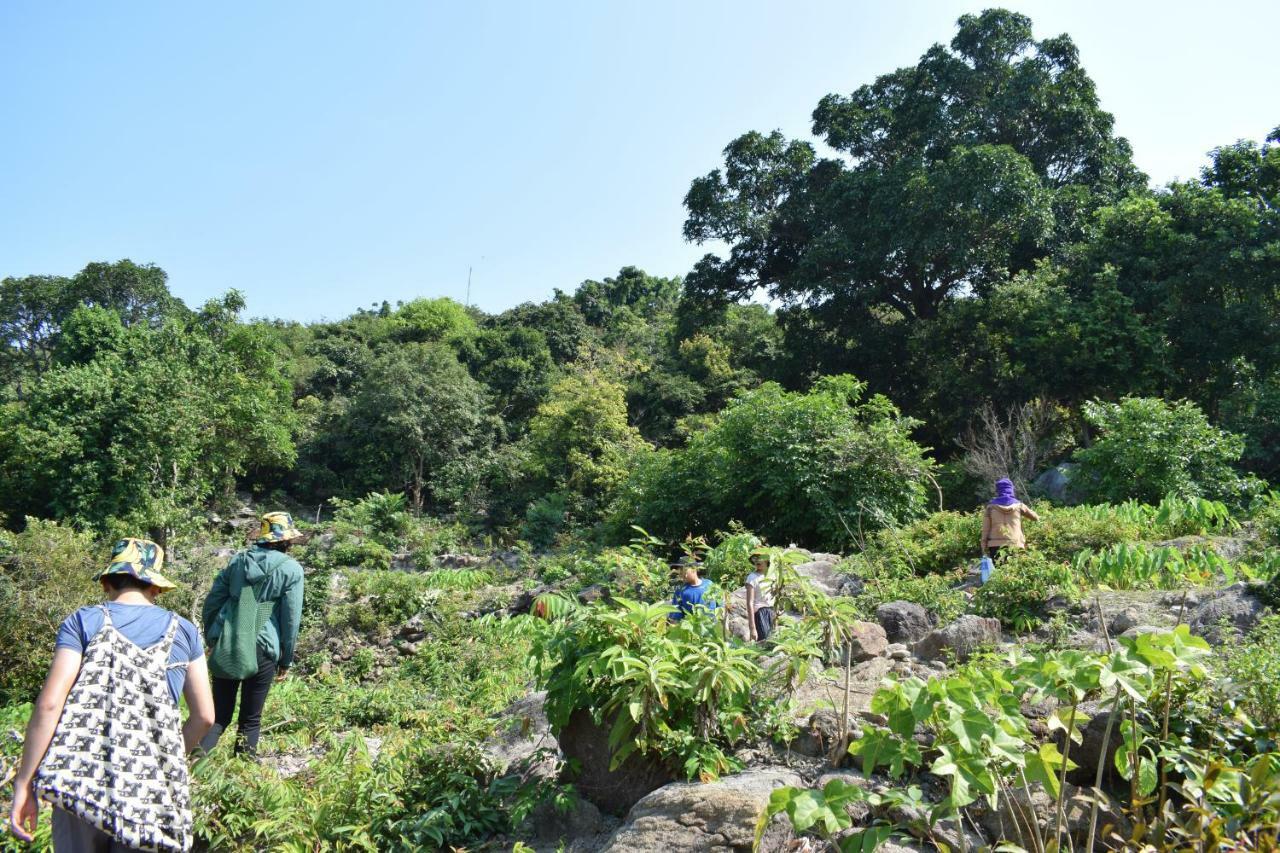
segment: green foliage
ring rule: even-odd
[[[1197,546],[1184,551],[1171,547],[1153,547],[1138,543],[1121,543],[1099,553],[1086,548],[1072,559],[1072,568],[1081,579],[1089,584],[1114,589],[1172,589],[1206,585],[1217,578],[1224,577],[1230,582],[1235,580],[1238,569],[1213,550]]]
[[[934,513],[905,525],[876,532],[850,565],[852,572],[865,575],[924,575],[949,573],[972,561],[981,532],[981,515],[974,512],[962,513],[951,511]]]
[[[92,536],[53,522],[28,519],[24,531],[14,534],[0,534],[0,648],[4,649],[5,665],[0,668],[0,706],[33,699],[43,680],[52,656],[53,641],[61,621],[77,608],[101,598],[100,587],[90,579],[105,564],[106,552]]]
[[[1043,607],[1048,600],[1059,593],[1073,598],[1078,592],[1072,570],[1066,563],[1054,562],[1035,552],[1022,552],[1008,555],[997,560],[995,570],[988,581],[976,590],[973,600],[973,613],[998,618],[1005,627],[1018,632],[1026,632],[1037,628],[1044,614]]]
[[[780,300],[833,301],[832,317],[893,311],[905,318],[929,317],[965,282],[980,289],[1009,270],[1021,268],[1082,228],[1089,210],[1142,185],[1126,142],[1112,135],[1112,117],[1100,109],[1094,88],[1066,35],[1037,43],[1026,16],[997,9],[962,17],[950,49],[935,45],[915,67],[898,69],[846,96],[828,95],[814,111],[814,129],[831,148],[850,155],[848,161],[818,158],[811,144],[750,132],[725,148],[725,167],[694,181],[686,198],[685,237],[695,241],[724,240],[732,245],[728,259],[707,256],[688,278],[691,291],[738,298],[762,286]],[[1054,111],[1032,106],[1053,101]]]
[[[346,577],[349,601],[330,609],[327,620],[331,626],[349,625],[359,631],[365,632],[399,625],[418,613],[434,598],[434,591],[445,587],[446,581],[433,577],[436,573],[414,574],[405,572],[372,570],[350,572]]]
[[[407,502],[404,494],[394,493],[373,492],[358,501],[348,501],[335,497],[329,501],[335,510],[334,517],[335,532],[341,535],[351,535],[369,538],[386,549],[394,548],[408,533],[412,525],[412,519],[407,510]]]
[[[22,403],[0,407],[0,509],[13,518],[24,514],[68,519],[114,534],[148,531],[161,541],[174,530],[190,530],[194,508],[232,489],[236,477],[254,469],[286,466],[294,462],[287,379],[265,340],[254,329],[236,322],[243,300],[234,292],[190,318],[154,328],[145,324],[125,325],[120,315],[107,308],[78,308],[67,318],[52,367],[27,389]]]
[[[1241,709],[1265,731],[1280,732],[1280,615],[1271,614],[1263,618],[1242,642],[1229,645],[1226,650],[1224,669],[1231,682]]]
[[[564,495],[559,493],[551,493],[541,497],[530,504],[525,513],[525,519],[521,527],[521,537],[529,542],[535,549],[545,550],[551,547],[563,531],[567,520],[568,501]]]
[[[638,432],[628,422],[622,387],[598,371],[591,370],[569,376],[554,384],[547,400],[539,407],[530,422],[526,442],[528,457],[526,472],[533,494],[560,494],[577,523],[594,522],[631,466],[646,447]]]
[[[343,460],[368,488],[406,490],[413,508],[419,512],[430,500],[441,506],[452,506],[461,502],[474,482],[479,456],[487,447],[491,429],[485,389],[469,375],[451,350],[440,344],[410,343],[384,352],[373,361],[338,428],[343,432]]]
[[[940,624],[946,624],[962,614],[966,607],[965,595],[953,587],[964,578],[961,572],[920,576],[884,574],[864,577],[864,589],[856,598],[858,608],[864,619],[873,620],[876,609],[882,604],[899,600],[911,602],[919,605],[932,614]]]
[[[895,780],[911,778],[924,769],[946,781],[948,797],[928,811],[924,823],[912,828],[935,840],[938,822],[963,817],[966,806],[982,798],[991,809],[1004,797],[1038,783],[1058,803],[1046,828],[1028,828],[1036,849],[1057,849],[1066,826],[1061,781],[1075,764],[1070,755],[1083,743],[1081,702],[1101,691],[1123,742],[1116,755],[1116,768],[1131,785],[1127,814],[1147,842],[1161,849],[1212,842],[1217,850],[1229,843],[1248,845],[1270,841],[1280,809],[1273,785],[1280,776],[1280,754],[1235,752],[1226,755],[1202,748],[1169,722],[1173,696],[1208,685],[1209,645],[1182,626],[1169,633],[1120,638],[1118,649],[1104,654],[1074,650],[1010,656],[1009,661],[970,665],[943,679],[892,681],[873,695],[870,709],[887,721],[869,728],[849,748],[867,775],[883,767]],[[786,813],[798,830],[811,829],[826,838],[849,826],[845,806],[856,801],[872,806],[872,831],[885,838],[904,811],[886,813],[883,805],[912,803],[924,814],[922,791],[912,786],[870,792],[844,783],[831,783],[820,792],[786,788],[775,791],[757,829],[759,837],[772,814]],[[1048,726],[1063,733],[1061,749],[1054,741],[1039,742],[1027,726],[1019,704],[1049,699],[1057,705]],[[1100,838],[1096,811],[1087,830],[1090,840]],[[931,745],[926,753],[917,739],[922,727]]]
[[[1242,439],[1212,426],[1198,407],[1188,401],[1171,403],[1151,398],[1127,398],[1120,403],[1086,402],[1083,416],[1102,434],[1092,446],[1078,451],[1074,459],[1080,463],[1079,482],[1095,499],[1117,502],[1132,498],[1153,503],[1168,495],[1217,499],[1245,505],[1257,490],[1256,484],[1241,477],[1233,467],[1243,452]]]
[[[908,435],[915,422],[903,416],[882,396],[863,400],[864,386],[850,376],[823,377],[809,393],[792,393],[770,383],[736,398],[682,449],[660,452],[643,461],[630,478],[613,513],[615,529],[633,521],[668,538],[682,538],[686,533],[726,529],[734,519],[772,540],[799,539],[823,547],[837,547],[852,540],[860,530],[873,530],[908,520],[923,511],[930,463]]]
[[[752,687],[761,675],[756,648],[725,638],[717,620],[693,615],[674,623],[667,618],[673,609],[667,604],[645,605],[617,598],[613,607],[598,606],[571,610],[539,648],[538,682],[547,689],[546,714],[554,729],[564,726],[575,709],[588,709],[598,725],[607,725],[614,767],[636,752],[663,758],[689,778],[711,779],[736,768],[725,751],[746,735],[746,712],[752,700]]]

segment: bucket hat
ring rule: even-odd
[[[302,538],[304,534],[295,527],[294,522],[290,514],[286,512],[271,512],[262,516],[260,533],[254,543],[261,544],[290,541]]]
[[[118,541],[112,549],[112,556],[108,567],[94,577],[95,581],[112,574],[124,574],[132,576],[145,583],[149,583],[163,591],[174,589],[177,585],[160,573],[164,560],[164,552],[162,547],[149,540],[137,538],[125,538]]]

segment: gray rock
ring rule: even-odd
[[[584,588],[577,593],[577,597],[580,603],[585,604],[593,604],[602,600],[607,601],[611,598],[608,588],[602,584],[593,584]]]
[[[1011,842],[1027,849],[1036,849],[1037,834],[1047,842],[1051,840],[1056,820],[1056,800],[1046,792],[1039,783],[1032,783],[1030,794],[1020,786],[1012,786],[1007,795],[1001,797],[995,810],[982,808],[979,823],[994,841]],[[1087,841],[1092,805],[1091,795],[1068,781],[1064,791],[1063,828],[1077,850]],[[1127,835],[1129,825],[1120,810],[1103,793],[1100,803],[1095,849],[1111,849],[1112,845],[1101,841],[1107,837],[1104,827],[1110,826]]]
[[[680,782],[669,784],[650,793],[632,807],[625,822],[601,853],[733,853],[752,850],[756,823],[775,789],[785,786],[803,786],[802,778],[792,771],[779,768],[765,768],[731,776],[706,784]],[[779,819],[766,833],[761,850],[775,849],[791,832],[789,824]]]
[[[849,639],[850,649],[850,660],[855,663],[865,661],[883,655],[887,649],[888,643],[885,630],[878,624],[869,622],[857,621],[852,626]]]
[[[598,726],[592,719],[589,710],[577,709],[557,737],[564,758],[576,764],[579,772],[563,780],[574,784],[579,794],[592,802],[606,813],[621,815],[648,794],[672,781],[672,774],[662,763],[634,753],[617,768],[610,769],[614,751],[608,745],[608,735],[615,718],[607,718]]]
[[[578,797],[567,811],[562,812],[551,802],[540,803],[529,816],[536,838],[543,842],[555,842],[566,839],[575,839],[597,834],[603,828],[604,820],[599,810],[591,803]]]
[[[1034,494],[1042,495],[1057,503],[1074,503],[1078,498],[1077,489],[1073,487],[1072,479],[1076,468],[1075,463],[1064,463],[1041,473],[1032,483],[1031,490]]]
[[[832,596],[840,595],[843,587],[845,578],[838,572],[834,561],[820,560],[815,560],[794,566],[796,573],[807,580],[818,590]]]
[[[1192,613],[1188,621],[1192,632],[1203,637],[1213,645],[1220,645],[1232,639],[1232,635],[1246,635],[1257,623],[1265,611],[1265,606],[1250,592],[1247,584],[1237,583],[1204,600]],[[1224,623],[1228,630],[1220,630]]]
[[[893,643],[911,644],[918,641],[927,635],[934,627],[934,623],[927,611],[916,603],[904,601],[892,601],[880,605],[876,611],[876,619],[884,629],[888,640]]]
[[[1114,766],[1115,753],[1122,739],[1121,730],[1121,719],[1118,715],[1111,729],[1109,742],[1104,755],[1103,746],[1110,706],[1082,705],[1082,710],[1092,716],[1082,731],[1082,742],[1071,746],[1068,758],[1078,766],[1067,773],[1067,780],[1074,785],[1093,786],[1100,760],[1104,762],[1103,785],[1115,784],[1120,781]],[[1058,743],[1060,750],[1064,745],[1062,732],[1058,731],[1054,738]]]
[[[494,733],[483,745],[482,749],[500,773],[531,758],[540,750],[557,751],[558,745],[557,738],[552,734],[544,710],[545,690],[527,695],[513,702],[501,712]],[[542,769],[549,772],[553,769],[554,761],[549,760]]]
[[[973,615],[964,615],[943,628],[935,630],[914,645],[914,654],[924,660],[934,660],[940,658],[948,649],[960,661],[967,660],[975,651],[998,644],[1001,638],[1000,624],[998,619],[981,617]]]
[[[886,649],[885,655],[892,660],[908,660],[911,655],[910,649],[905,644],[899,643],[890,643]]]
[[[801,730],[793,746],[794,751],[806,756],[817,758],[827,758],[836,743],[841,739],[841,716],[839,712],[829,709],[819,709],[811,714],[807,723]],[[861,736],[861,730],[857,723],[857,719],[851,711],[847,733],[851,741]]]
[[[1130,607],[1112,617],[1108,626],[1108,630],[1112,636],[1120,635],[1132,628],[1140,624],[1140,615],[1136,608]]]

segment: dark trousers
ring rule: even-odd
[[[754,618],[757,636],[758,641],[762,642],[766,640],[773,631],[775,623],[775,616],[773,607],[761,607],[754,613]]]
[[[262,710],[277,670],[276,661],[260,654],[258,672],[249,678],[241,681],[213,677],[211,681],[216,721],[199,745],[205,753],[212,751],[236,714],[237,695],[239,699],[238,733],[235,745],[236,754],[255,755],[260,734]]]
[[[51,819],[52,845],[55,853],[141,853],[137,848],[129,847],[71,813],[54,806]]]

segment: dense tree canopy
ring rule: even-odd
[[[1090,213],[1144,185],[1125,141],[1112,135],[1113,118],[1099,107],[1093,83],[1080,65],[1076,47],[1066,35],[1035,42],[1029,18],[1003,10],[963,17],[949,49],[935,44],[914,67],[898,69],[846,96],[828,95],[813,113],[813,132],[842,157],[818,159],[812,145],[749,132],[725,148],[726,167],[694,182],[687,197],[686,236],[698,242],[718,238],[732,244],[728,258],[705,257],[690,276],[689,290],[704,297],[740,298],[761,287],[788,303],[831,303],[848,316],[883,308],[912,319],[933,317],[950,296],[981,292],[1081,233]]]
[[[91,263],[73,276],[35,275],[0,280],[0,512],[11,525],[28,516],[68,519],[103,531],[142,526],[164,535],[237,488],[285,493],[310,506],[376,491],[402,493],[414,508],[546,545],[570,528],[595,528],[607,516],[621,537],[632,519],[677,536],[742,520],[773,536],[844,543],[850,530],[908,517],[922,505],[923,473],[936,463],[947,502],[971,499],[972,484],[957,485],[963,444],[979,414],[1043,400],[1064,414],[1059,462],[1077,448],[1087,465],[1106,456],[1128,424],[1170,413],[1184,435],[1217,436],[1212,481],[1240,469],[1274,481],[1280,472],[1280,127],[1260,143],[1238,140],[1214,150],[1198,179],[1147,188],[1067,35],[1037,40],[1027,17],[999,9],[961,18],[952,41],[846,94],[825,96],[813,112],[813,141],[749,131],[728,144],[722,167],[694,180],[685,199],[687,240],[728,244],[723,258],[708,254],[684,279],[651,275],[635,265],[492,316],[442,297],[377,303],[334,322],[242,321],[236,292],[192,312],[171,294],[162,269],[129,261]],[[1107,480],[1105,497],[1153,496],[1183,475],[1129,473]],[[1119,454],[1104,465],[1114,473],[1134,460]]]

